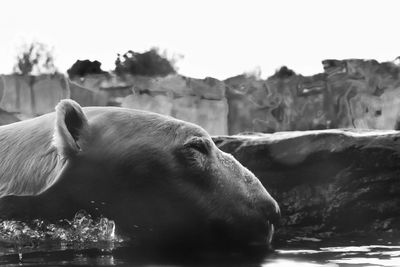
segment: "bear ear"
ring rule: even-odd
[[[53,139],[53,145],[57,148],[58,154],[64,157],[72,156],[78,153],[81,149],[81,144],[85,141],[84,139],[88,137],[89,127],[87,118],[83,112],[81,106],[76,102],[72,100],[68,99],[63,99],[59,103],[55,108],[56,112],[55,129]]]

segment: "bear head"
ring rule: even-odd
[[[273,232],[273,226],[279,218],[279,208],[277,204],[253,173],[240,164],[234,157],[218,149],[207,132],[197,125],[154,113],[130,109],[107,107],[82,108],[73,100],[63,100],[56,106],[53,141],[60,167],[55,180],[29,202],[40,208],[29,208],[35,215],[51,219],[68,218],[82,209],[96,216],[104,216],[115,221],[119,233],[127,235],[134,241],[144,244],[244,245],[253,243],[270,244]]]

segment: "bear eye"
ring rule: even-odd
[[[203,154],[208,154],[210,150],[210,146],[208,142],[204,139],[199,137],[195,137],[191,139],[184,144],[184,147],[187,148],[193,149]]]

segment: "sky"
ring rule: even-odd
[[[103,70],[112,70],[117,54],[132,50],[136,52],[143,52],[153,47],[157,47],[169,56],[179,59],[176,64],[179,73],[190,77],[203,78],[208,76],[223,79],[247,72],[261,70],[261,77],[265,78],[271,75],[280,67],[284,65],[303,75],[312,75],[323,71],[321,60],[326,59],[340,59],[353,58],[376,59],[380,61],[391,61],[400,55],[400,1],[393,0],[337,0],[333,1],[319,0],[228,0],[144,0],[140,1],[116,0],[1,0],[0,5],[0,73],[11,73],[19,48],[25,43],[35,41],[43,42],[53,48],[56,66],[64,73],[77,59],[87,59],[101,61]]]

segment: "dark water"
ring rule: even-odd
[[[56,224],[52,224],[37,220],[29,223],[24,223],[16,221],[6,221],[0,222],[0,266],[7,266],[80,266],[84,265],[91,266],[95,265],[106,266],[167,266],[187,266],[191,265],[202,266],[281,266],[309,267],[314,266],[400,266],[400,240],[392,240],[376,238],[361,238],[357,240],[349,238],[330,240],[323,240],[312,238],[300,237],[275,244],[275,251],[267,252],[265,248],[257,247],[245,250],[227,251],[150,251],[137,248],[128,240],[117,235],[114,222],[106,219],[93,220],[82,211],[71,221],[64,220]]]

